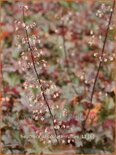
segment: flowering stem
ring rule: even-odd
[[[67,73],[69,76],[69,78],[71,82],[73,91],[74,91],[77,96],[78,94],[78,93],[75,87],[72,82],[70,75],[71,74],[69,65],[68,61],[68,57],[65,43],[65,39],[63,35],[62,37],[63,41],[63,47],[66,63],[67,61],[66,69]]]
[[[25,27],[25,32],[27,40],[28,45],[30,50],[31,57],[34,70],[36,74],[40,87],[44,101],[49,111],[51,117],[54,130],[55,136],[56,139],[58,144],[59,144],[58,136],[57,131],[55,128],[54,117],[52,113],[51,109],[46,97],[42,84],[38,73],[36,67],[33,54],[34,49],[33,48],[30,43],[29,38],[28,32],[26,28]],[[25,20],[24,17],[25,17],[24,10],[24,6],[23,9],[23,21],[25,25]]]
[[[92,91],[90,97],[90,103],[91,105],[93,101],[94,91],[95,93],[95,88],[98,78],[99,74],[102,64],[103,55],[105,50],[105,46],[107,41],[109,29],[110,27],[111,21],[115,6],[115,0],[113,2],[111,13],[109,19],[108,25],[106,31],[105,39],[104,40],[103,47],[101,53],[100,60],[98,66],[98,67],[94,81]],[[88,118],[91,111],[91,108],[88,108],[88,112],[84,121],[83,126],[83,130],[85,130],[85,128],[86,122]]]

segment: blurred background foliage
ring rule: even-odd
[[[1,0],[1,18],[0,25],[2,30],[0,34],[0,40],[2,47],[2,62],[3,88],[4,96],[2,100],[2,114],[1,129],[2,153],[7,154],[15,154],[22,153],[26,154],[39,153],[56,153],[60,154],[67,153],[74,154],[79,153],[102,154],[114,152],[114,132],[115,104],[114,71],[114,38],[115,32],[114,21],[114,15],[111,23],[101,69],[99,75],[94,93],[93,106],[86,124],[86,133],[94,134],[94,139],[90,140],[89,139],[77,138],[77,136],[82,137],[82,123],[88,111],[88,105],[96,72],[100,58],[100,53],[102,49],[112,5],[112,1],[108,0],[98,0],[90,1],[84,0],[70,1],[66,0],[54,2],[45,1],[45,2],[34,0],[33,1]],[[25,40],[25,27],[22,18],[22,6],[28,6],[29,10],[25,11],[25,20],[28,27],[29,37],[31,44],[35,50],[34,55],[37,69],[40,77],[43,83],[44,89],[46,95],[55,119],[56,127],[61,138],[60,145],[56,144],[51,118],[42,98],[41,97],[41,93],[32,64],[27,44]]]

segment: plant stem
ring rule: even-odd
[[[36,74],[40,87],[44,101],[49,111],[49,113],[51,117],[54,131],[56,140],[57,140],[58,145],[59,143],[57,131],[55,128],[54,117],[52,113],[51,109],[46,97],[42,84],[38,73],[36,67],[33,54],[34,49],[33,48],[30,43],[29,38],[28,32],[26,28],[25,27],[25,32],[27,40],[27,41],[30,51],[32,61],[34,70]],[[25,17],[24,10],[24,6],[23,9],[23,21],[25,25],[25,20],[24,17]]]
[[[105,40],[104,38],[103,48],[102,49],[100,58],[101,58],[99,62],[98,67],[94,81],[92,91],[90,97],[90,104],[94,104],[91,102],[93,102],[93,98],[95,90],[95,88],[98,78],[99,74],[102,64],[103,55],[105,50],[105,46],[107,41],[109,29],[110,27],[111,21],[115,6],[115,0],[113,2],[111,13],[109,19],[108,25],[106,31]],[[84,131],[85,129],[86,122],[89,116],[91,109],[92,108],[88,108],[88,112],[84,121],[83,128]]]
[[[71,72],[70,71],[70,67],[68,63],[68,57],[65,43],[65,39],[63,35],[62,40],[63,38],[63,47],[65,58],[65,59],[67,62],[66,66],[66,70],[72,85],[72,88],[76,95],[78,95],[78,93],[75,87],[75,84],[74,86],[72,80],[70,76]]]

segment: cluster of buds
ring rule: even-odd
[[[96,52],[92,55],[95,57],[100,61],[105,62],[103,63],[112,62],[115,60],[115,54],[113,52],[112,54],[110,53],[111,54],[107,53],[108,54],[104,53],[101,57],[101,54],[100,53],[96,53]]]

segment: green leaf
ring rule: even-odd
[[[79,7],[80,6],[76,3],[72,2],[71,5],[72,8],[77,11]]]
[[[11,86],[15,86],[20,83],[21,78],[20,77],[17,73],[12,72],[8,73],[6,71],[3,75],[4,81],[9,82],[7,83]]]
[[[114,102],[112,98],[110,98],[108,104],[108,109],[110,109],[114,108]]]
[[[12,56],[15,60],[16,59],[19,57],[20,53],[19,51],[15,50],[12,52]]]
[[[32,88],[32,92],[35,94],[38,94],[36,93],[40,92],[40,88]]]
[[[115,32],[115,28],[114,28],[110,30],[109,31],[108,37],[110,40],[114,40]]]
[[[69,2],[64,1],[60,1],[62,2],[58,2],[64,7],[69,7]]]

